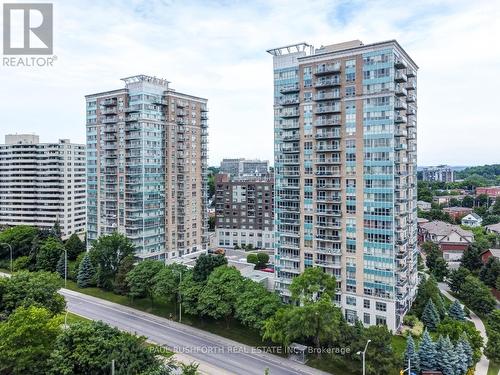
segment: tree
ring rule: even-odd
[[[467,334],[464,331],[460,336],[458,342],[460,342],[464,353],[465,365],[469,368],[474,365],[473,354],[473,350],[469,342]]]
[[[482,267],[481,256],[480,257],[482,250],[474,242],[465,250],[462,256],[461,261],[461,266],[467,269],[472,272],[478,270]]]
[[[135,262],[134,256],[130,254],[122,259],[118,267],[118,270],[115,277],[114,283],[114,287],[113,291],[118,294],[122,295],[126,295],[129,293],[130,289],[126,281],[127,274],[131,271],[134,266]]]
[[[500,199],[496,197],[495,202],[491,207],[491,213],[495,215],[500,215]]]
[[[427,242],[422,243],[421,248],[425,253],[426,257],[426,266],[431,270],[434,268],[436,260],[441,256],[441,253],[439,249],[438,245],[430,241],[425,241]]]
[[[455,368],[457,360],[454,349],[453,345],[448,337],[444,338],[440,335],[437,346],[437,369],[441,371],[445,375],[455,375]]]
[[[489,315],[487,322],[487,326],[488,340],[487,345],[485,349],[485,353],[487,357],[500,363],[500,310],[496,309]]]
[[[257,254],[253,253],[249,253],[247,256],[247,262],[250,263],[257,265],[258,263],[258,259]]]
[[[417,292],[417,296],[412,306],[412,310],[414,315],[421,317],[425,307],[431,298],[439,314],[440,318],[444,318],[446,311],[442,297],[438,287],[436,279],[432,275],[426,279],[424,277],[419,284]]]
[[[408,334],[407,339],[406,349],[405,349],[403,365],[402,367],[406,369],[408,366],[408,360],[410,360],[410,364],[411,368],[409,372],[410,373],[413,371],[418,374],[420,371],[419,359],[418,354],[416,351],[415,344],[413,338],[411,334]]]
[[[466,195],[462,200],[462,206],[465,207],[472,208],[474,205],[474,198],[472,196]]]
[[[80,240],[79,236],[75,233],[73,233],[65,243],[64,245],[67,251],[69,261],[70,260],[75,260],[79,254],[84,252],[85,250],[85,244]]]
[[[59,259],[56,266],[56,270],[59,275],[64,279],[67,274],[68,270],[66,269],[67,265],[66,255],[64,251],[62,252],[61,253]]]
[[[266,266],[269,261],[269,256],[267,253],[263,252],[258,252],[260,253],[257,253],[258,266],[261,267],[262,267]]]
[[[95,274],[95,270],[91,262],[88,252],[84,257],[82,261],[79,266],[77,277],[77,285],[81,288],[86,288],[91,286],[94,284]]]
[[[434,276],[436,280],[441,282],[443,281],[445,277],[447,277],[449,272],[448,268],[448,264],[444,259],[443,257],[438,257],[435,262],[434,267],[431,271]]]
[[[31,306],[29,307],[19,307],[10,315],[6,321],[0,324],[0,373],[5,374],[46,374],[47,368],[47,362],[55,342],[57,336],[60,332],[60,327],[62,320],[60,316],[55,316],[49,311],[41,307]]]
[[[201,254],[197,259],[195,265],[193,269],[193,280],[197,282],[204,282],[209,276],[214,269],[220,266],[227,264],[227,260],[223,254],[215,255],[209,255]]]
[[[15,274],[4,282],[3,289],[3,294],[1,303],[1,307],[4,313],[8,315],[17,308],[21,306],[27,307],[32,305],[46,308],[53,314],[61,313],[65,307],[65,303],[64,299],[58,292],[60,285],[60,278],[57,274],[44,272],[30,272],[22,271]]]
[[[243,279],[239,271],[233,267],[222,266],[215,269],[208,278],[206,284],[203,288],[199,296],[198,303],[198,309],[201,314],[217,319],[224,318],[228,324],[230,317],[234,315],[234,311],[236,303],[243,281]]]
[[[458,293],[465,281],[465,278],[471,274],[469,270],[466,268],[461,266],[458,269],[451,271],[447,281],[448,285],[449,286],[451,291],[455,293]]]
[[[58,375],[83,374],[104,375],[109,374],[111,358],[115,360],[115,371],[116,375],[159,373],[152,371],[161,368],[160,359],[156,359],[153,351],[149,350],[146,344],[145,337],[138,337],[131,334],[122,332],[102,322],[78,322],[65,329],[55,342],[55,348],[49,361],[50,369],[47,374]]]
[[[198,306],[198,299],[201,293],[205,283],[194,281],[193,276],[193,271],[189,269],[183,277],[182,281],[179,286],[182,300],[182,307],[186,313],[193,315],[197,315],[199,313]]]
[[[366,355],[366,372],[368,375],[389,374],[394,374],[394,369],[398,363],[398,359],[396,358],[391,344],[392,334],[385,325],[378,325],[374,326],[371,326],[366,329],[364,335],[366,339],[370,339],[371,343],[368,347]]]
[[[496,362],[500,362],[500,332],[492,330],[488,331],[488,341],[485,350],[485,354],[489,359],[494,361]]]
[[[254,282],[255,281],[245,279],[243,282],[243,290],[237,298],[235,306],[235,316],[239,321],[245,325],[259,330],[262,329],[265,320],[271,317],[282,305],[279,297],[277,294],[269,292],[262,284]]]
[[[302,302],[303,303],[316,301],[322,294],[328,294],[332,299],[335,293],[336,283],[335,278],[326,273],[320,267],[312,267],[310,268],[306,268],[302,274],[294,278],[289,288],[293,300]]]
[[[28,256],[39,233],[38,229],[30,226],[21,225],[3,230],[0,234],[0,243],[6,243],[12,246],[13,259],[22,256]],[[8,246],[0,245],[0,259],[10,259],[10,250]]]
[[[426,328],[431,331],[436,331],[437,327],[440,322],[440,318],[438,313],[432,300],[433,299],[429,299],[427,304],[426,305],[422,314],[421,320]]]
[[[478,361],[481,356],[481,349],[483,345],[483,340],[481,335],[472,322],[455,320],[447,317],[440,323],[437,329],[437,333],[444,337],[448,337],[454,342],[458,342],[460,338],[464,333],[467,335],[467,339],[470,345],[473,350],[473,357],[474,361]]]
[[[465,302],[471,309],[475,311],[478,315],[485,316],[494,310],[496,302],[492,295],[490,291],[480,280],[475,277],[471,275],[472,276],[467,276],[462,287],[459,292],[459,296],[461,300]]]
[[[13,261],[13,271],[17,272],[18,271],[23,270],[27,270],[31,262],[31,258],[27,256],[21,256],[19,257]]]
[[[484,283],[486,285],[493,288],[496,286],[496,281],[500,275],[500,261],[494,257],[490,257],[485,265],[480,269],[479,277]],[[500,199],[497,200],[500,201]]]
[[[62,237],[62,233],[59,221],[56,221],[53,226],[51,230],[51,234],[52,236],[60,241]]]
[[[36,269],[43,271],[56,272],[57,264],[61,255],[64,251],[63,244],[57,239],[53,237],[49,237],[48,239],[43,242],[36,256]]]
[[[109,290],[113,289],[113,283],[120,264],[124,258],[134,253],[134,244],[123,235],[116,233],[99,237],[92,245],[90,253],[91,259],[96,269],[96,276],[97,286]]]
[[[458,300],[455,300],[451,305],[448,311],[448,314],[450,318],[461,321],[465,321],[465,315],[463,310]]]
[[[289,346],[294,340],[309,341],[313,342],[316,349],[321,348],[321,344],[331,340],[332,336],[337,335],[341,325],[345,324],[340,309],[333,304],[329,296],[325,294],[318,300],[301,306],[285,307],[278,310],[275,315],[271,317],[264,322],[263,333],[263,339],[269,339],[284,346]],[[316,354],[320,355],[321,351],[316,350]]]
[[[418,353],[420,367],[422,371],[435,370],[437,362],[437,355],[435,345],[430,336],[427,329],[425,329],[419,346]]]
[[[130,289],[129,294],[132,298],[141,298],[146,297],[150,299],[152,306],[154,301],[154,297],[153,290],[155,286],[155,277],[164,266],[162,262],[151,260],[143,260],[136,265],[126,276],[126,281]]]
[[[174,263],[165,266],[155,275],[153,280],[154,284],[153,293],[155,297],[159,297],[171,302],[178,299],[179,295],[179,291],[181,276],[187,273],[187,267],[181,264]]]

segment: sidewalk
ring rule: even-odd
[[[470,319],[474,324],[476,328],[480,333],[483,338],[484,342],[484,346],[486,346],[487,340],[487,336],[485,327],[481,319],[472,311],[470,311]],[[489,365],[489,361],[486,356],[482,354],[480,361],[476,364],[475,375],[487,375]],[[447,284],[443,282],[439,282],[438,286],[442,294],[444,295],[452,301],[458,300],[452,296],[449,292],[449,288]],[[463,304],[459,301],[462,306],[463,308]]]

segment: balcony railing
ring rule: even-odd
[[[298,92],[300,89],[298,84],[289,84],[291,85],[286,85],[282,87],[281,86],[280,93],[287,93]]]
[[[407,81],[407,77],[404,71],[400,70],[397,70],[395,73],[394,78],[395,82],[405,82]]]
[[[341,66],[340,61],[336,63],[324,65],[318,65],[315,70],[314,73],[316,75],[328,74],[338,72],[342,71],[341,70]]]
[[[314,96],[314,100],[317,101],[325,100],[338,99],[340,98],[340,91],[331,91],[333,92],[319,93],[315,95]]]
[[[320,132],[316,133],[315,138],[318,139],[323,139],[336,138],[340,138],[340,131],[327,131],[329,132],[322,131],[324,132]]]
[[[290,98],[282,98],[279,100],[279,104],[283,106],[290,105],[294,105],[299,104],[299,98],[297,97],[294,97]]]
[[[326,106],[316,106],[315,111],[316,114],[331,113],[340,112],[341,110],[341,106],[339,105],[328,105]]]
[[[286,118],[293,117],[298,117],[300,116],[300,112],[297,107],[293,109],[288,109],[280,111],[280,117]]]
[[[331,87],[335,86],[340,85],[340,80],[337,76],[336,78],[328,79],[317,80],[314,85],[316,88],[327,87]]]
[[[339,117],[333,117],[331,118],[324,118],[316,119],[314,123],[317,126],[330,126],[341,125],[341,118]]]

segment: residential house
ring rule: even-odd
[[[487,225],[485,228],[487,233],[493,233],[499,235],[500,235],[500,223],[496,223],[496,224]]]
[[[419,224],[418,232],[420,243],[428,241],[435,242],[443,253],[444,258],[447,262],[451,263],[460,261],[463,253],[474,240],[474,236],[472,232],[461,228],[460,226],[451,224],[441,221],[433,221],[431,222]]]
[[[483,251],[481,255],[481,259],[483,264],[486,264],[489,258],[492,257],[493,257],[500,260],[500,249],[489,249],[484,251]]]
[[[463,207],[447,207],[443,208],[444,212],[449,214],[453,219],[458,220],[473,212],[473,208]]]
[[[431,208],[431,203],[424,201],[417,201],[417,208],[423,211],[429,211]]]
[[[487,195],[491,198],[495,198],[500,197],[500,186],[493,186],[491,187],[480,187],[476,188],[476,195],[480,195],[483,194]]]
[[[477,227],[481,226],[483,220],[482,219],[479,215],[473,212],[469,214],[462,218],[461,223],[462,225],[470,227]]]

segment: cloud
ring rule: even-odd
[[[0,67],[1,86],[0,93],[0,135],[12,132],[37,132],[45,142],[67,137],[79,142],[85,142],[84,94],[122,87],[119,78],[142,73],[167,78],[176,90],[208,98],[210,111],[209,146],[210,164],[216,164],[224,157],[257,157],[273,160],[272,59],[266,49],[305,40],[317,46],[355,39],[368,43],[396,38],[420,66],[419,79],[418,158],[421,165],[441,163],[462,164],[492,163],[499,160],[500,152],[497,143],[500,133],[494,111],[500,65],[500,53],[495,36],[500,34],[498,19],[500,7],[495,1],[439,1],[402,2],[392,1],[221,1],[60,1],[54,1],[55,19],[55,54],[59,57],[54,68],[19,69]]]

